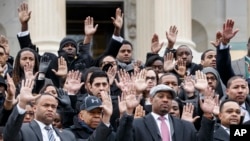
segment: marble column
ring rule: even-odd
[[[136,46],[135,51],[136,57],[140,59],[145,60],[145,55],[150,49],[151,38],[154,33],[158,34],[160,39],[166,41],[166,33],[171,25],[176,25],[178,29],[178,34],[177,41],[175,47],[179,45],[184,44],[190,46],[191,48],[195,48],[195,44],[192,40],[192,26],[191,21],[192,23],[191,10],[191,0],[137,0],[136,3],[136,19],[137,23],[136,28]]]
[[[134,58],[141,60],[144,62],[145,62],[146,58],[146,53],[150,51],[150,45],[152,36],[154,32],[155,23],[154,18],[154,4],[155,0],[136,0],[136,42],[134,46]]]
[[[39,47],[39,51],[42,55],[45,52],[51,52],[57,54],[57,51],[59,47],[60,40],[64,37],[66,36],[66,1],[64,0],[28,0],[29,8],[32,12],[31,17],[29,24],[29,29],[33,43],[37,45]]]

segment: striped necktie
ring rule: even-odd
[[[55,141],[55,137],[54,137],[52,128],[49,126],[45,126],[45,128],[47,131],[47,133],[49,141]]]

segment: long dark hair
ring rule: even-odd
[[[32,49],[28,48],[24,48],[20,50],[17,54],[14,65],[13,74],[12,73],[14,83],[15,85],[19,85],[18,84],[21,80],[21,79],[25,77],[24,75],[24,71],[22,67],[21,69],[20,63],[21,55],[22,52],[27,51],[28,51],[34,54],[35,62],[33,70],[33,74],[34,73],[38,72],[39,66],[39,58],[37,52],[36,52]]]

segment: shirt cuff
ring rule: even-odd
[[[220,43],[219,50],[229,49],[227,48],[229,48],[230,50],[231,46],[227,44],[228,45],[222,45],[224,44]]]
[[[23,31],[25,32],[20,32],[16,35],[18,35],[18,37],[23,37],[29,35],[29,31]]]
[[[110,127],[110,123],[103,123],[109,128]]]
[[[27,111],[24,109],[23,109],[17,104],[17,109],[19,114],[23,114]]]
[[[112,38],[117,41],[121,43],[122,43],[124,39],[120,36],[118,36],[112,35]]]

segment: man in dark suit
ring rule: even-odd
[[[212,114],[212,110],[214,107],[211,99],[204,99],[204,102],[201,102],[201,107],[204,113],[199,132],[197,132],[193,124],[189,122],[175,118],[168,114],[170,110],[171,106],[171,102],[174,97],[176,97],[176,94],[172,88],[163,84],[161,84],[152,88],[150,92],[152,107],[152,112],[148,114],[143,118],[131,119],[131,116],[127,118],[127,123],[123,127],[119,126],[117,131],[119,131],[119,128],[126,128],[123,136],[119,133],[119,140],[124,140],[137,141],[192,141],[196,140],[201,141],[211,141],[213,138],[213,133],[214,121],[209,120],[213,118]],[[132,110],[130,109],[135,107],[127,107],[127,112]],[[165,135],[169,135],[166,138]],[[126,113],[131,114],[131,112]]]
[[[247,54],[241,58],[237,59],[232,61],[232,66],[233,70],[236,75],[241,75],[245,77],[246,79],[249,78],[250,78],[250,72],[247,70],[249,70],[250,60],[250,38],[248,39],[247,48]]]
[[[28,80],[22,81],[22,86],[19,97],[19,100],[16,106],[13,110],[6,124],[4,132],[4,140],[9,141],[65,141],[74,141],[76,140],[73,133],[69,131],[65,130],[58,130],[57,128],[53,128],[52,125],[58,104],[58,100],[53,96],[49,94],[44,94],[33,96],[31,92],[34,84],[33,80]],[[26,112],[25,108],[28,102],[35,100],[34,108],[35,118],[30,123],[26,123],[22,124],[25,116],[25,112]]]
[[[221,103],[219,111],[219,115],[218,116],[220,120],[220,124],[216,124],[214,134],[214,141],[229,141],[230,137],[230,125],[236,125],[240,124],[241,118],[241,110],[239,104],[234,100],[226,100]]]

